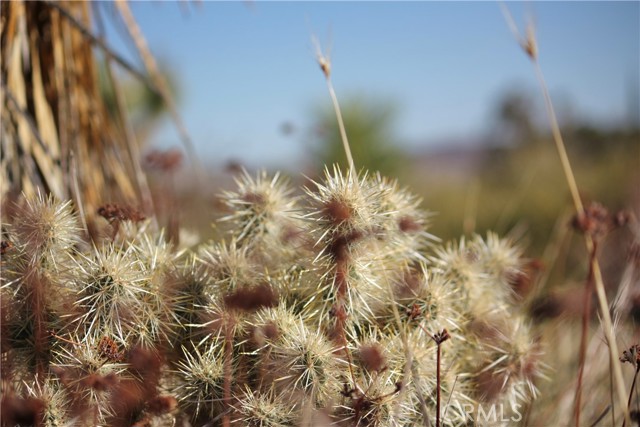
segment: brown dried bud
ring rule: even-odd
[[[115,221],[126,221],[139,222],[145,219],[145,216],[138,210],[132,207],[128,206],[120,206],[116,204],[105,204],[98,209],[97,213],[111,223]]]
[[[105,391],[111,389],[118,381],[117,375],[113,372],[104,376],[97,374],[91,374],[86,377],[82,379],[81,383],[85,386],[93,389],[97,391]]]
[[[272,322],[270,322],[263,326],[262,331],[264,337],[272,341],[278,338],[280,334],[279,330],[276,324]]]
[[[225,164],[224,169],[225,172],[234,175],[240,175],[244,170],[244,168],[240,162],[235,160],[230,160]]]
[[[172,172],[176,170],[181,166],[182,160],[182,153],[177,149],[170,149],[165,151],[157,150],[152,151],[145,156],[145,161],[150,168],[165,172]]]
[[[422,312],[418,304],[414,303],[410,308],[406,310],[407,316],[408,316],[410,320],[414,320],[421,316]]]
[[[402,278],[395,283],[394,293],[397,298],[402,299],[412,299],[417,296],[422,284],[422,275],[418,272],[414,270],[408,270],[403,274]]]
[[[599,203],[594,202],[585,208],[583,213],[580,213],[574,216],[572,223],[573,228],[596,239],[603,237],[613,228],[613,220],[607,209]]]
[[[177,399],[172,396],[157,396],[148,402],[147,406],[147,410],[151,413],[155,415],[160,415],[168,413],[173,411],[177,408],[178,404]]]
[[[520,296],[526,296],[531,289],[534,282],[537,276],[544,268],[542,261],[537,259],[535,259],[528,262],[525,266],[522,271],[515,271],[508,275],[509,282],[514,291]]]
[[[333,199],[325,204],[324,207],[323,212],[335,225],[339,225],[344,222],[351,218],[352,214],[351,209],[345,202]]]
[[[280,336],[280,332],[278,326],[272,321],[268,321],[267,323],[261,326],[255,327],[253,330],[253,335],[254,344],[258,347],[262,347],[269,341],[273,342],[277,340]]]
[[[523,45],[523,50],[524,48],[525,52],[530,58],[535,60],[537,56],[537,46],[535,42],[535,40],[527,40]]]
[[[58,377],[58,378],[63,385],[68,386],[72,379],[72,376],[69,369],[62,368],[57,366],[52,366],[50,369],[52,373],[53,374]]]
[[[327,251],[334,259],[337,262],[344,262],[348,260],[350,255],[349,250],[350,245],[363,237],[362,233],[358,231],[354,231],[348,234],[340,235],[336,235],[333,239],[328,246]]]
[[[5,255],[8,251],[12,249],[14,246],[12,242],[8,240],[2,240],[0,243],[0,256],[1,256]]]
[[[375,343],[366,345],[362,345],[359,350],[359,356],[362,363],[365,369],[371,372],[381,372],[386,369],[386,359],[383,354],[382,350],[379,344]]]
[[[403,232],[410,233],[417,232],[422,229],[421,225],[413,218],[409,216],[404,216],[399,219],[398,224],[399,229]]]
[[[534,26],[531,23],[527,28],[526,39],[522,41],[522,47],[525,52],[530,58],[530,59],[536,61],[538,54],[538,49],[535,34]]]
[[[242,195],[242,200],[245,202],[256,205],[264,205],[266,201],[264,195],[259,193],[254,192],[250,192]]]
[[[128,353],[127,358],[127,362],[131,365],[131,369],[136,371],[148,381],[150,381],[155,377],[159,376],[163,361],[161,355],[147,348],[138,345],[132,348]]]
[[[556,318],[563,313],[562,304],[555,295],[547,295],[536,299],[531,303],[530,314],[533,318],[539,321]]]
[[[254,287],[248,287],[242,288],[224,297],[225,304],[228,308],[242,311],[251,312],[258,310],[262,308],[273,307],[277,305],[278,299],[277,295],[270,285],[266,284],[265,284]]]
[[[17,425],[21,426],[40,425],[45,405],[42,400],[34,398],[22,398],[5,394],[2,399],[1,403],[2,425],[12,426]]]

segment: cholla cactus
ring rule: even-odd
[[[119,380],[128,376],[124,355],[125,351],[108,335],[74,335],[60,343],[51,363],[52,373],[59,377],[65,388],[76,403],[84,408],[81,415],[88,422],[101,425],[106,423],[107,419],[116,415],[113,411],[112,401],[114,397],[114,389]]]
[[[385,256],[399,265],[409,265],[414,262],[424,260],[424,251],[428,243],[436,238],[427,232],[429,214],[419,208],[420,200],[406,189],[400,187],[398,183],[376,174],[373,180],[373,185],[379,189],[381,211],[383,212],[381,225],[383,232],[377,234],[384,236],[384,242],[381,249],[386,252]]]
[[[326,319],[332,316],[337,318],[338,330],[342,329],[342,317],[350,318],[349,322],[372,322],[375,317],[374,309],[387,299],[390,271],[402,269],[420,257],[415,249],[424,242],[427,235],[421,228],[423,216],[416,213],[416,200],[403,192],[394,192],[398,187],[379,177],[370,178],[365,174],[359,178],[350,172],[344,175],[335,167],[331,174],[327,169],[324,183],[315,183],[316,190],[306,189],[311,201],[311,211],[306,215],[313,225],[310,232],[314,237],[316,252],[315,265],[319,275],[320,286],[316,286],[316,300],[323,304],[317,310]],[[409,239],[412,234],[415,240]]]
[[[241,176],[236,180],[237,190],[224,192],[221,199],[232,212],[220,220],[231,223],[233,236],[241,246],[247,246],[263,252],[262,256],[266,260],[277,261],[283,258],[289,258],[300,243],[300,231],[302,227],[300,222],[296,198],[292,198],[292,191],[287,182],[277,174],[269,178],[265,171],[260,172],[255,179],[247,172],[243,171]]]
[[[238,416],[233,425],[264,427],[285,427],[296,425],[299,418],[295,405],[291,405],[290,401],[284,398],[276,392],[272,391],[267,393],[258,393],[246,387],[239,397],[237,406]]]
[[[521,256],[521,251],[505,239],[500,239],[494,234],[490,233],[486,240],[477,235],[469,242],[463,238],[457,244],[449,243],[445,247],[437,248],[434,255],[429,258],[434,269],[440,272],[445,278],[453,282],[461,292],[461,310],[469,312],[472,317],[481,317],[501,311],[510,310],[516,301],[511,283],[521,271],[524,262]]]
[[[68,394],[64,389],[59,380],[49,377],[42,382],[36,381],[24,384],[26,391],[26,395],[42,403],[42,425],[46,427],[73,427],[76,421],[72,415],[71,406],[71,400]]]
[[[223,365],[223,347],[217,339],[211,343],[192,347],[192,349],[183,349],[185,355],[184,360],[178,363],[177,368],[178,381],[173,390],[184,408],[196,419],[200,416],[206,419],[213,419],[224,412],[223,397],[224,370]]]
[[[211,278],[208,291],[212,296],[219,295],[224,295],[247,286],[259,282],[260,273],[258,269],[258,264],[251,258],[251,254],[249,248],[240,246],[237,241],[233,240],[228,244],[225,242],[214,244],[204,248],[200,252],[199,257],[203,265],[207,270],[207,275]]]
[[[418,334],[422,334],[424,339],[445,328],[454,334],[458,333],[464,321],[464,313],[460,308],[459,300],[461,293],[459,288],[440,273],[429,269],[426,264],[420,263],[418,268],[408,268],[396,275],[392,280],[395,303],[401,310],[404,321],[412,325]],[[381,329],[397,331],[397,325],[394,321],[391,304],[384,303],[377,307],[376,312],[377,321]]]
[[[148,271],[136,256],[134,246],[118,247],[112,243],[95,249],[93,254],[78,256],[76,283],[79,296],[76,303],[81,310],[81,314],[75,320],[77,330],[87,335],[113,334],[121,344],[131,343],[134,338],[149,333],[140,327],[146,323],[145,315],[147,307],[145,303],[146,296],[150,291],[146,285],[149,279]]]
[[[69,253],[80,240],[78,220],[73,213],[70,202],[61,203],[57,202],[50,196],[46,199],[40,194],[34,199],[26,199],[19,205],[10,229],[11,240],[19,248],[28,264],[35,268],[40,268],[44,271],[53,272],[60,271],[62,265],[67,264]]]
[[[256,333],[260,334],[258,351],[261,355],[262,372],[260,381],[281,395],[290,396],[290,404],[301,397],[305,400],[310,399],[314,404],[325,405],[335,396],[335,390],[340,388],[340,378],[344,371],[344,363],[336,354],[338,349],[318,330],[311,330],[300,317],[296,316],[284,307],[268,309],[256,314]]]
[[[2,265],[3,330],[4,350],[10,352],[10,370],[4,375],[14,375],[18,378],[34,368],[42,378],[45,374],[44,366],[50,360],[52,342],[48,331],[58,331],[64,328],[62,316],[67,315],[73,291],[68,285],[70,265],[75,245],[80,241],[78,222],[72,211],[70,203],[60,203],[39,194],[35,198],[23,200],[18,206],[13,221],[6,229],[10,244],[3,244]]]
[[[512,318],[497,317],[474,321],[471,325],[470,338],[467,342],[466,369],[473,374],[473,381],[477,384],[476,391],[476,396],[480,401],[487,402],[504,401],[506,407],[513,408],[517,405],[536,397],[537,391],[533,381],[542,374],[540,361],[541,353],[539,345],[532,339],[530,331],[524,319],[520,316]]]
[[[126,425],[220,424],[255,426],[313,425],[318,418],[339,426],[407,426],[440,421],[441,426],[461,426],[475,423],[466,409],[494,401],[513,406],[535,398],[540,352],[511,288],[514,277],[522,274],[522,253],[511,242],[491,234],[431,249],[434,238],[426,231],[429,215],[419,209],[419,200],[397,184],[378,175],[343,173],[336,166],[297,199],[279,176],[242,174],[235,190],[222,194],[229,213],[222,219],[228,227],[227,240],[207,243],[192,251],[168,245],[162,233],[143,223],[119,232],[114,240],[90,246],[82,240],[70,205],[43,198],[24,202],[24,215],[5,227],[15,247],[2,255],[3,369],[3,390],[19,399],[44,401],[44,425]],[[122,402],[113,396],[124,393]]]

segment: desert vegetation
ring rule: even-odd
[[[208,178],[200,166],[165,79],[150,53],[125,1],[115,3],[146,66],[142,72],[119,56],[100,38],[99,21],[89,3],[18,2],[2,3],[2,225],[0,298],[2,425],[73,426],[472,426],[519,425],[632,426],[640,420],[636,382],[640,366],[638,327],[640,246],[634,206],[606,206],[582,197],[579,174],[573,174],[572,154],[591,167],[598,161],[567,150],[540,67],[534,31],[520,32],[505,8],[505,16],[538,77],[552,135],[526,134],[547,144],[550,150],[531,143],[499,165],[506,173],[517,174],[518,156],[553,155],[555,172],[550,175],[568,189],[573,205],[557,212],[538,211],[557,224],[545,244],[528,248],[518,230],[504,235],[460,229],[455,239],[443,239],[432,230],[433,214],[440,206],[428,206],[407,186],[374,170],[359,167],[359,151],[352,151],[331,76],[331,62],[317,45],[319,80],[325,78],[342,157],[312,178],[289,178],[280,173],[232,167],[234,184],[218,193],[209,213],[216,231],[206,238],[190,236],[184,229],[185,204],[176,186],[176,171],[189,160],[200,189]],[[135,75],[169,111],[185,144],[186,158],[177,150],[142,154],[114,67]],[[607,155],[622,162],[637,154],[637,130],[610,138],[624,141]],[[618,193],[624,198],[638,176],[624,168]],[[533,192],[522,205],[533,204],[559,189],[552,185],[543,192]],[[548,284],[556,277],[575,286],[553,287]]]

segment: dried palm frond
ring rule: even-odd
[[[33,196],[39,188],[61,199],[74,199],[79,208],[92,214],[103,201],[140,201],[147,211],[152,209],[146,178],[139,165],[140,156],[123,102],[118,102],[115,109],[109,109],[100,90],[99,59],[104,58],[111,87],[117,94],[119,87],[111,72],[114,63],[144,83],[151,90],[159,93],[166,105],[173,106],[167,91],[157,91],[157,76],[151,79],[115,53],[93,29],[101,16],[94,11],[101,5],[88,2],[15,1],[2,3],[0,15],[0,96],[3,105],[1,117],[0,195],[5,196],[18,193]],[[122,4],[118,10],[129,10]]]

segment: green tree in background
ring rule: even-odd
[[[352,153],[358,170],[365,169],[373,172],[378,171],[385,175],[392,176],[399,176],[401,171],[399,167],[403,164],[404,156],[399,148],[398,141],[393,125],[397,114],[397,108],[391,102],[369,96],[356,96],[341,100],[341,110]],[[346,168],[347,162],[335,114],[332,108],[325,108],[314,112],[314,119],[313,131],[316,153],[315,158],[318,168],[336,163]]]
[[[160,94],[135,78],[125,74],[115,76],[125,97],[125,106],[135,133],[136,139],[141,146],[145,146],[152,137],[154,132],[160,125],[168,110],[165,103]],[[109,112],[115,116],[118,107],[113,85],[109,78],[104,64],[100,64],[99,71],[99,89]],[[180,100],[182,94],[175,73],[171,71],[169,66],[161,63],[163,78],[167,81],[171,95],[176,101]]]

